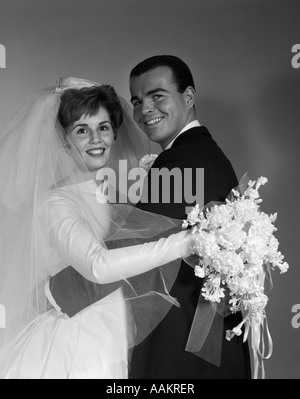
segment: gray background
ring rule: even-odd
[[[277,270],[273,272],[273,289],[270,293],[267,308],[268,322],[274,345],[273,357],[265,361],[267,379],[300,378],[300,330],[292,327],[292,305],[300,303],[299,238],[299,184],[300,70],[292,67],[292,46],[300,42],[300,1],[286,0],[150,0],[97,0],[0,0],[0,43],[5,45],[7,53],[7,69],[0,69],[0,120],[27,95],[54,84],[58,76],[75,76],[111,84],[128,100],[128,73],[138,61],[155,54],[174,54],[185,60],[192,70],[196,82],[198,118],[207,127],[232,162],[239,179],[247,171],[252,179],[262,175],[269,179],[269,183],[260,190],[264,200],[261,209],[268,213],[278,212],[276,235],[280,242],[280,248],[290,266],[289,272],[281,276]]]

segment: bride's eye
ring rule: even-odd
[[[85,129],[83,128],[79,128],[81,129],[78,129],[76,133],[81,135],[84,134],[88,133],[89,132]]]
[[[111,125],[107,123],[108,124],[104,124],[99,127],[99,130],[102,132],[108,132],[108,133],[112,131],[113,130]]]

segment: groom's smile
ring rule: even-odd
[[[163,117],[158,117],[160,118],[155,118],[148,120],[147,120],[144,122],[147,127],[151,126],[155,126],[160,122],[162,121]]]
[[[187,124],[192,120],[190,111],[191,107],[187,91],[182,93],[178,91],[178,88],[174,80],[173,74],[171,69],[165,66],[153,69],[138,76],[131,76],[130,81],[131,100],[134,110],[134,119],[151,140],[160,144],[164,149]]]

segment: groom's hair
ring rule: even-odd
[[[172,55],[157,55],[146,59],[135,66],[130,73],[130,77],[137,77],[151,70],[155,69],[159,67],[167,67],[171,69],[173,76],[173,78],[179,92],[182,94],[189,85],[195,89],[195,86],[192,74],[189,68],[184,61],[177,57]]]

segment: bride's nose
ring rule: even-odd
[[[97,144],[101,142],[101,132],[100,132],[96,129],[94,130],[92,130],[90,134],[90,143],[93,144]]]

